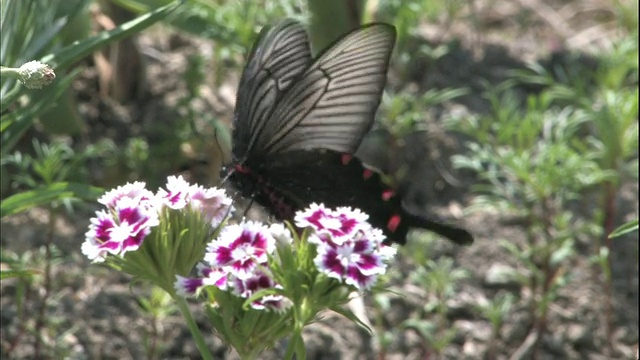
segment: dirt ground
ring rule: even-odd
[[[421,63],[419,58],[408,65],[410,84],[402,83],[392,73],[389,86],[396,90],[410,86],[419,93],[436,88],[468,86],[471,90],[469,94],[425,116],[439,146],[436,161],[447,162],[447,157],[462,150],[463,139],[443,131],[440,121],[446,112],[486,113],[490,107],[481,94],[481,78],[495,85],[507,78],[506,70],[524,68],[529,61],[539,61],[549,67],[577,64],[564,62],[578,54],[582,65],[591,66],[589,54],[581,51],[591,46],[607,46],[618,34],[597,17],[614,17],[605,1],[571,1],[546,5],[536,0],[520,0],[512,2],[478,2],[473,22],[419,26],[419,32],[429,43],[459,42],[457,47],[435,63]],[[156,332],[164,359],[199,359],[198,352],[178,313],[154,323],[143,314],[134,297],[141,291],[129,287],[129,278],[114,271],[90,264],[79,251],[93,209],[82,209],[75,214],[57,218],[54,229],[54,241],[66,260],[53,266],[55,292],[46,311],[55,322],[57,338],[42,334],[47,344],[58,343],[70,352],[62,358],[81,359],[138,359],[146,357],[144,342],[150,332]],[[526,344],[532,325],[532,316],[521,300],[515,303],[503,327],[494,354],[489,351],[490,323],[473,311],[475,304],[485,303],[498,294],[510,292],[521,298],[528,296],[526,289],[510,284],[493,284],[486,278],[495,269],[513,268],[524,271],[524,267],[508,257],[498,244],[501,239],[516,242],[525,242],[523,230],[505,214],[486,213],[463,216],[461,210],[472,201],[468,189],[476,179],[462,174],[456,187],[443,180],[441,173],[431,173],[424,181],[430,193],[429,211],[454,217],[477,238],[471,247],[456,247],[438,239],[433,255],[452,257],[457,267],[469,271],[470,277],[462,282],[451,304],[449,318],[459,333],[439,356],[426,349],[423,341],[411,329],[396,329],[385,359],[528,359],[534,357]],[[572,265],[573,278],[561,290],[549,313],[548,330],[542,341],[540,359],[635,359],[638,342],[638,236],[633,234],[613,243],[614,334],[612,354],[607,355],[600,274],[586,259],[592,251],[590,239],[578,239],[578,249],[582,255]],[[142,136],[154,142],[158,124],[168,124],[180,120],[177,103],[186,90],[182,75],[188,65],[188,54],[210,54],[213,43],[165,31],[155,31],[135,39],[147,64],[146,87],[140,100],[123,106],[98,95],[98,71],[90,59],[74,87],[78,94],[79,109],[89,128],[88,134],[73,141],[88,142],[107,136],[117,141],[133,136]],[[372,336],[338,315],[328,314],[305,331],[308,359],[375,359],[378,348]],[[18,253],[41,246],[45,241],[48,215],[44,210],[34,209],[2,220],[2,247]],[[198,110],[228,121],[232,114],[238,76],[234,73],[218,86],[203,88],[201,96],[193,105]],[[390,286],[403,296],[393,297],[391,311],[385,316],[390,325],[420,311],[430,290],[417,287],[399,277]],[[17,315],[15,282],[3,280],[1,301],[2,345],[16,342]],[[620,191],[618,224],[638,216],[638,184],[625,183]],[[23,334],[11,357],[18,359],[32,358],[32,335]],[[238,359],[237,355],[228,351],[216,337],[210,335],[208,342],[216,357],[222,359]],[[280,359],[284,349],[283,345],[263,355],[261,359]],[[36,293],[25,302],[25,312],[37,312]],[[193,304],[201,326],[209,329],[204,314]],[[530,21],[526,27],[516,21],[523,11],[528,13]],[[401,256],[397,265],[398,272],[412,267]],[[372,299],[365,296],[365,304],[370,307]],[[534,90],[521,88],[522,95]]]

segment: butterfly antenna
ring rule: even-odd
[[[244,214],[245,218],[248,212],[251,208],[253,205],[255,201],[255,197],[256,193],[255,188],[255,184],[254,187],[251,192],[251,195],[249,204],[246,209]]]
[[[235,202],[235,201],[232,197],[232,202],[231,206],[228,207],[227,212],[225,215],[225,219],[228,219],[230,216],[233,210],[235,210],[233,206]]]
[[[249,202],[249,203],[246,207],[243,213],[243,217],[241,218],[245,219],[246,218],[249,211],[250,210],[254,203],[254,196],[253,191]],[[237,196],[238,192],[236,192],[234,196],[234,197]]]
[[[225,184],[230,177],[235,171],[236,170],[232,168],[227,171],[226,171],[226,175],[220,180],[220,185],[221,185]],[[226,170],[225,168],[225,167],[222,168]]]
[[[243,218],[246,218],[249,211],[253,205],[254,203],[254,198],[252,197],[250,201],[243,214]]]

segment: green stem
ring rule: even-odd
[[[8,67],[0,66],[0,76],[8,76],[14,78],[19,78],[19,69],[17,68],[12,68]]]
[[[319,50],[323,49],[334,42],[338,38],[353,29],[360,25],[360,16],[362,7],[362,1],[354,0],[347,1],[341,0],[309,0],[307,2],[310,15],[309,33],[311,41],[313,53],[317,54]]]
[[[18,86],[14,85],[0,100],[0,111],[4,112],[7,106],[13,103],[17,98],[21,90],[21,86]],[[10,78],[17,79],[19,78],[17,68],[11,68],[0,66],[0,78],[8,77]]]
[[[304,342],[302,336],[302,329],[297,325],[291,337],[285,354],[284,359],[289,360],[297,358],[301,355],[303,359],[305,355],[304,348]]]
[[[203,336],[193,318],[189,310],[187,303],[184,298],[171,294],[174,299],[178,305],[179,309],[187,323],[187,325],[196,343],[196,345],[199,350],[203,360],[213,360],[213,357],[206,344]]]

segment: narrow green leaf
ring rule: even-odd
[[[134,19],[111,30],[102,32],[92,37],[75,43],[62,49],[55,53],[42,58],[41,62],[48,64],[57,71],[66,68],[78,60],[88,55],[102,47],[108,44],[133,35],[145,29],[163,19],[185,1],[183,0],[177,0],[170,4],[166,5]]]
[[[639,230],[638,229],[638,219],[631,221],[615,229],[609,236],[609,238],[614,238],[619,237],[628,233]]]
[[[329,308],[331,309],[331,310],[337,313],[354,322],[361,327],[370,333],[373,333],[372,329],[366,324],[362,321],[352,312],[346,309],[342,308],[338,306],[334,306]]]
[[[0,271],[0,279],[2,280],[10,278],[20,277],[24,278],[27,277],[31,277],[40,274],[41,272],[37,270],[4,270]]]
[[[50,203],[54,201],[72,198],[88,200],[95,200],[105,191],[100,188],[78,183],[59,182],[51,185],[44,188],[28,191],[13,195],[7,198],[0,203],[0,217],[2,217],[18,213],[37,206]]]

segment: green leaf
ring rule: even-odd
[[[94,200],[105,191],[100,188],[78,183],[59,182],[43,188],[24,192],[10,196],[0,203],[0,217],[2,217],[18,213],[37,206],[50,203],[57,200],[73,198],[88,200]]]
[[[40,271],[36,270],[4,270],[0,271],[0,279],[4,280],[5,279],[19,277],[31,277],[41,273]]]
[[[361,327],[370,333],[373,333],[372,329],[366,324],[362,321],[352,312],[346,309],[342,308],[338,306],[333,306],[329,308],[335,312],[354,322]]]
[[[638,229],[638,219],[631,221],[615,229],[608,237],[610,238],[614,238],[619,237],[628,233],[639,230]]]

